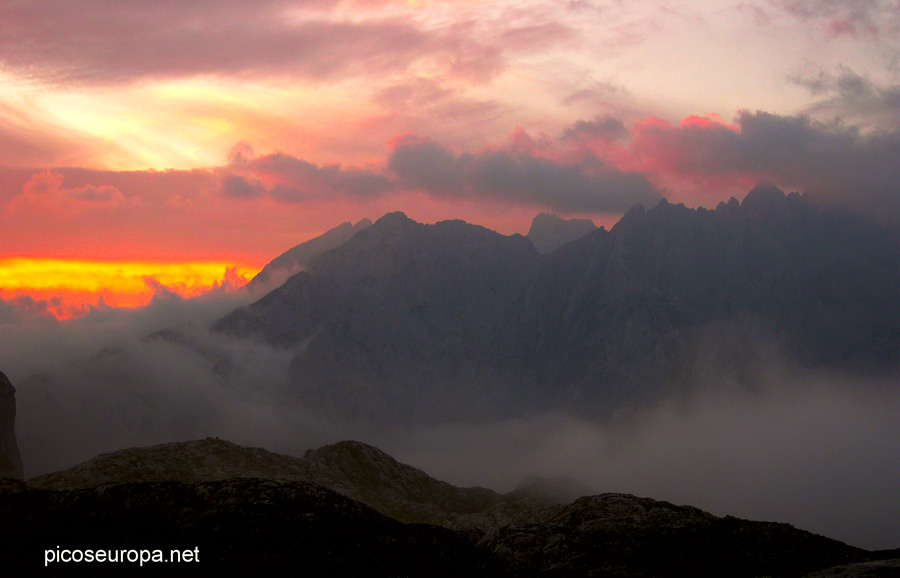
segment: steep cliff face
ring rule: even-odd
[[[22,458],[19,452],[14,430],[16,411],[15,390],[6,375],[0,372],[0,477],[6,477],[18,479],[24,479]]]

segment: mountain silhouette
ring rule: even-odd
[[[220,319],[213,328],[235,336],[257,338],[297,351],[291,366],[291,393],[310,406],[356,418],[390,419],[413,423],[519,415],[540,410],[570,410],[592,418],[625,405],[647,402],[711,377],[749,384],[760,367],[775,359],[806,368],[823,368],[870,375],[900,369],[900,241],[898,232],[841,209],[819,207],[797,193],[787,195],[772,186],[758,186],[740,202],[734,199],[712,210],[688,208],[662,201],[654,208],[632,207],[611,230],[597,229],[543,256],[521,235],[506,236],[456,220],[423,226],[400,213],[388,214],[344,243],[312,260],[309,267],[257,301]]]
[[[341,245],[356,233],[372,224],[369,219],[363,219],[355,224],[345,222],[310,240],[300,244],[286,251],[271,261],[255,276],[244,286],[245,290],[255,293],[259,293],[276,287],[282,283],[290,276],[307,267],[310,261],[324,252]]]

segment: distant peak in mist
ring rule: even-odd
[[[578,239],[592,232],[597,228],[592,221],[585,219],[564,219],[554,214],[548,213],[540,213],[534,219],[526,236],[532,242],[540,254],[548,254],[568,243]]]

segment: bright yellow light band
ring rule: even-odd
[[[150,278],[167,287],[186,289],[207,289],[222,281],[227,269],[234,269],[238,276],[248,278],[257,272],[253,268],[237,266],[226,262],[192,262],[170,263],[138,262],[105,262],[78,260],[13,258],[0,260],[0,289],[17,290],[29,289],[44,290],[57,288],[80,291],[144,292],[147,288],[145,279]]]
[[[41,300],[55,296],[70,304],[90,302],[96,303],[101,295],[105,303],[116,306],[134,306],[148,303],[154,292],[154,283],[186,297],[195,296],[223,284],[227,279],[245,282],[257,273],[258,269],[222,261],[210,262],[123,262],[22,258],[0,259],[0,296],[30,295]]]

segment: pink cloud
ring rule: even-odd
[[[399,133],[384,147],[387,159],[354,166],[313,162],[282,153],[256,154],[246,142],[236,147],[225,166],[201,170],[120,172],[64,168],[40,171],[0,169],[0,226],[3,255],[145,259],[237,258],[258,266],[286,249],[343,221],[377,217],[397,209],[425,222],[458,217],[508,232],[524,232],[533,214],[550,209],[570,216],[621,213],[637,202],[652,206],[661,197],[707,207],[733,195],[740,196],[761,180],[792,190],[802,190],[878,214],[900,216],[900,131],[862,132],[851,126],[819,123],[808,117],[742,111],[731,123],[715,115],[689,116],[675,124],[652,116],[630,125],[610,116],[575,122],[553,137],[517,128],[491,145],[478,148],[455,147],[418,133]]]
[[[90,0],[76,5],[60,0],[4,5],[0,10],[7,32],[0,40],[0,60],[8,70],[33,78],[59,83],[96,85],[210,74],[304,78],[318,80],[405,71],[413,63],[427,61],[437,64],[446,72],[486,80],[502,69],[502,42],[487,43],[477,38],[474,22],[464,20],[427,28],[408,18],[378,16],[376,11],[359,12],[350,17],[333,9],[336,4],[318,3],[299,10],[293,4],[278,0],[220,2],[155,2],[151,5],[128,0],[112,3]],[[529,32],[531,37],[550,37],[550,30]]]
[[[140,198],[136,197],[126,200],[125,196],[116,187],[108,185],[95,186],[89,185],[73,188],[63,188],[64,175],[48,169],[40,173],[36,173],[24,184],[21,196],[11,204],[11,210],[16,212],[22,209],[25,204],[37,209],[69,218],[76,218],[88,210],[111,209],[127,202],[139,204]]]

